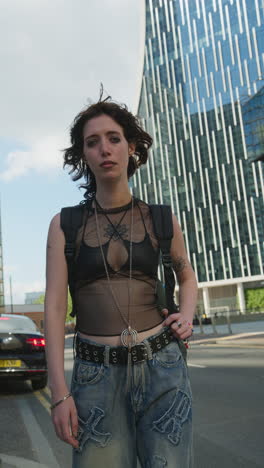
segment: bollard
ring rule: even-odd
[[[202,321],[202,317],[199,313],[198,317],[200,329],[201,334],[204,334],[204,331]]]
[[[231,326],[230,316],[230,312],[228,311],[226,315],[228,330],[230,334],[233,334]]]
[[[215,318],[212,314],[211,318],[211,322],[214,334],[218,334],[215,323]]]

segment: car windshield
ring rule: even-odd
[[[15,332],[13,331],[22,332],[34,332],[38,331],[38,330],[35,324],[30,318],[24,316],[18,317],[14,317],[0,315],[0,332]]]

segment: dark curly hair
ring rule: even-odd
[[[114,102],[109,97],[104,100],[88,106],[75,117],[70,132],[71,142],[71,146],[64,150],[64,163],[63,167],[67,166],[71,166],[70,174],[73,174],[72,179],[75,181],[83,177],[86,183],[79,186],[85,189],[84,198],[89,199],[95,197],[96,187],[96,181],[94,175],[83,159],[83,129],[86,122],[93,118],[104,114],[110,117],[122,127],[127,142],[135,144],[135,150],[133,155],[129,159],[127,171],[128,178],[130,178],[141,165],[146,163],[148,156],[148,150],[152,144],[152,137],[140,127],[137,117],[130,112],[124,104],[118,104]]]

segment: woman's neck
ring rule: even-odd
[[[109,186],[97,187],[96,195],[96,199],[101,207],[105,209],[109,209],[122,206],[128,204],[131,200],[132,195],[131,194],[128,186],[126,183],[126,187],[113,188],[113,186]]]

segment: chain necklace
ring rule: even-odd
[[[102,245],[100,233],[100,229],[97,211],[97,205],[99,205],[95,198],[95,215],[97,235],[99,245],[103,261],[108,284],[109,288],[118,311],[120,315],[125,323],[127,327],[122,331],[121,336],[121,340],[122,344],[130,350],[132,346],[136,344],[138,340],[138,334],[136,330],[131,327],[130,322],[131,291],[132,273],[132,245],[133,225],[134,219],[133,217],[134,201],[132,196],[131,205],[131,220],[130,239],[129,252],[130,256],[129,263],[129,273],[128,296],[128,313],[127,318],[123,313],[120,307],[111,283],[110,277]]]

